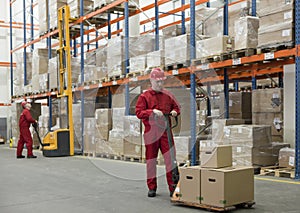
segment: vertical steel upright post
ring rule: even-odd
[[[48,131],[50,131],[52,126],[52,99],[51,95],[49,96],[48,97],[49,114],[48,129]],[[50,4],[49,0],[44,3],[48,5],[46,6],[47,10],[46,13],[48,18],[47,19],[47,30],[48,34],[50,31],[50,18],[51,20],[50,13]],[[51,51],[51,39],[50,35],[47,39],[48,55],[49,60],[52,56]],[[49,76],[49,72],[47,76],[48,78],[48,88],[50,88],[49,81],[50,77]]]
[[[90,49],[90,42],[89,44],[90,36],[88,32],[87,37],[87,53]],[[89,27],[87,27],[87,30],[89,30]]]
[[[239,83],[236,79],[236,81],[234,81],[234,91],[238,91],[239,89]]]
[[[107,21],[108,27],[107,25],[108,31],[108,39],[111,39],[111,22],[110,24],[111,20],[111,15],[109,12],[107,15]]]
[[[186,33],[185,24],[185,11],[184,9],[181,13],[181,18],[182,16],[181,23],[181,33],[184,34]],[[185,4],[185,0],[181,0],[181,6],[184,6]]]
[[[96,31],[96,40],[97,38],[96,43],[96,45],[95,46],[97,50],[99,46],[98,37],[99,35],[97,34],[99,34],[97,30]]]
[[[11,95],[12,97],[14,93],[13,88],[13,76],[14,78],[13,71],[13,52],[12,54],[13,46],[13,42],[12,25],[12,4],[10,0],[10,7],[9,5],[10,13],[10,72],[11,86],[10,84],[11,90]]]
[[[278,74],[278,84],[279,88],[283,88],[284,87],[283,78],[283,72],[279,73]]]
[[[73,43],[73,56],[76,57],[77,57],[77,42],[76,38],[74,38]]]
[[[208,96],[207,103],[207,116],[211,116],[211,101],[210,100],[212,95],[211,92],[211,84],[209,81],[207,84],[207,92]]]
[[[155,0],[155,43],[156,41],[155,46],[155,50],[159,50],[159,9],[157,0]]]
[[[250,15],[255,16],[256,16],[256,0],[252,0],[252,14]]]
[[[33,11],[33,0],[31,0],[31,5],[30,9],[31,13],[30,11],[31,15],[31,20],[30,18],[31,22],[31,41],[35,40],[34,39],[34,26]],[[31,44],[31,52],[32,52],[34,48],[34,44]]]
[[[190,106],[191,104],[190,114],[191,122],[190,120],[191,136],[190,146],[191,148],[191,165],[196,165],[196,105],[195,101],[196,95],[196,81],[195,79],[196,77],[194,73],[191,73],[190,78],[190,85],[191,83],[190,90]],[[195,48],[196,44],[195,37],[195,0],[191,0],[190,3],[190,58],[191,60],[196,58],[196,53]]]
[[[117,30],[119,33],[120,27],[120,22],[117,22]],[[117,20],[119,18],[119,14],[117,14]],[[119,34],[118,32],[117,36],[121,35]]]
[[[84,81],[84,29],[83,22],[81,22],[80,25],[80,40],[81,56],[81,85],[83,85]],[[81,131],[82,129],[81,136],[82,136],[81,140],[82,154],[84,150],[84,102],[85,104],[84,90],[81,90]],[[83,11],[84,7],[83,0],[80,0],[80,16],[81,18],[84,14]],[[74,48],[76,48],[75,46]]]
[[[124,27],[125,33],[124,31],[125,37],[125,67],[124,67],[126,75],[128,73],[129,73],[129,35],[129,14],[128,1],[125,1],[124,4]],[[130,94],[129,87],[129,83],[126,83],[125,86],[125,115],[129,115],[130,107],[129,92]]]
[[[27,41],[26,34],[26,0],[23,0],[23,42],[25,45]],[[24,47],[24,53],[23,57],[24,67],[24,86],[27,85],[27,62],[26,51],[26,47]]]
[[[225,114],[225,118],[228,119],[229,117],[229,81],[227,72],[227,68],[222,69],[224,70],[224,92]],[[224,11],[223,16],[224,14],[224,19],[223,24],[224,22],[223,31],[224,35],[228,35],[228,0],[225,0]]]
[[[252,14],[251,15],[255,17],[256,17],[256,0],[252,0]],[[252,90],[258,89],[257,88],[257,80],[255,76],[252,76]]]
[[[295,179],[299,180],[300,178],[300,57],[299,53],[300,37],[300,1],[296,0],[295,3],[295,31],[296,51],[296,58],[295,63],[296,61],[296,66],[295,81],[296,79],[295,86],[295,97],[296,95],[295,110],[296,119],[295,124],[296,124],[295,129]]]

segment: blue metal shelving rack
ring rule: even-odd
[[[191,148],[191,166],[196,165],[196,101],[195,103],[196,97],[196,77],[194,73],[190,73],[190,84],[191,82],[190,91],[190,103],[191,107],[190,114],[191,122],[190,120],[191,136],[190,146]],[[196,48],[195,33],[195,5],[195,0],[191,0],[190,3],[190,60],[195,59],[196,57],[196,51],[195,46]]]
[[[296,55],[295,60],[296,64],[295,83],[295,93],[296,99],[295,104],[296,102],[295,111],[295,118],[296,120],[295,125],[296,123],[295,130],[295,179],[300,180],[300,58],[299,54],[300,36],[300,2],[299,0],[295,0],[295,33],[296,51]]]

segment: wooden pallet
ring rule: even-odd
[[[167,71],[172,70],[174,70],[182,68],[188,67],[190,66],[190,62],[188,61],[180,63],[175,63],[166,65],[164,69]]]
[[[95,156],[97,157],[109,159],[114,160],[122,160],[122,156],[114,154],[100,153],[96,153]]]
[[[137,71],[135,72],[131,72],[126,74],[126,78],[132,78],[144,75],[144,71]]]
[[[84,151],[83,154],[83,156],[90,157],[95,157],[95,155],[96,157],[95,152],[90,152]]]
[[[192,61],[192,65],[195,66],[199,65],[204,64],[215,62],[223,61],[225,60],[232,59],[232,57],[233,57],[231,52],[227,52],[229,53],[223,53],[209,56],[197,59],[195,59]]]
[[[234,206],[222,207],[213,206],[205,204],[202,204],[190,202],[178,200],[175,197],[175,200],[172,196],[171,201],[171,203],[181,205],[194,207],[208,210],[209,211],[215,211],[220,212],[236,210],[238,208],[252,208],[252,206],[256,203],[253,201],[251,201],[235,205]]]
[[[138,156],[128,155],[124,155],[123,157],[122,155],[122,160],[126,161],[135,162],[143,162],[143,159],[142,158]]]
[[[294,41],[288,41],[290,42],[277,43],[265,45],[261,46],[257,48],[257,54],[267,53],[269,52],[273,52],[281,50],[294,48]]]
[[[270,166],[268,167],[262,167],[259,175],[263,176],[270,175],[268,176],[283,177],[288,177],[294,179],[295,177],[295,169],[288,168],[276,166]]]
[[[256,49],[252,48],[246,48],[244,49],[236,50],[232,51],[232,58],[236,58],[247,57],[253,55],[255,55],[257,51]]]

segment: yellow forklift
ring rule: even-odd
[[[62,106],[59,110],[60,114],[64,114],[61,117],[66,119],[66,128],[61,128],[51,131],[47,133],[43,140],[43,144],[48,145],[43,147],[43,155],[48,157],[70,156],[74,155],[74,131],[73,126],[72,105],[73,101],[72,90],[71,58],[70,37],[70,30],[69,25],[72,20],[70,17],[70,10],[68,5],[58,8],[58,27],[59,49],[57,50],[58,58],[58,90],[57,97]]]

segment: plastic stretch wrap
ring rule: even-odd
[[[147,54],[147,67],[164,67],[165,65],[165,57],[164,50],[157,50],[159,51],[154,51]]]
[[[250,16],[245,16],[247,17],[241,17],[237,20],[236,20],[234,25],[234,29],[235,35],[234,33],[235,50],[245,49],[250,48],[256,48],[258,43],[258,34],[259,22],[259,18]]]
[[[165,64],[168,65],[178,63],[186,63],[189,59],[190,61],[190,36],[189,34],[185,34],[175,37],[169,38],[165,40]]]
[[[196,54],[197,58],[201,58],[218,55],[231,51],[234,49],[234,39],[228,36],[216,36],[218,37],[207,38],[209,39],[200,40],[196,42]]]
[[[39,14],[38,18],[39,22],[39,34],[41,35],[48,31],[48,2],[44,0],[38,0],[38,6]]]
[[[80,15],[80,0],[67,0],[67,2],[70,7],[70,16],[73,17],[79,17]],[[83,13],[84,15],[92,11],[94,7],[94,1],[90,0],[84,0],[83,3]]]
[[[279,166],[281,167],[294,168],[295,164],[295,149],[285,147],[285,148],[280,149],[279,154],[279,158],[278,156],[279,162]]]
[[[57,88],[58,79],[57,70],[57,58],[55,57],[53,58],[52,58],[48,61],[48,65],[49,81],[49,89],[53,89]]]
[[[50,21],[50,29],[56,28],[57,26],[57,19],[58,9],[63,6],[67,4],[67,0],[47,0],[49,1],[49,5]]]
[[[258,14],[260,17],[260,25],[258,33],[258,47],[277,45],[283,43],[291,44],[294,40],[294,26],[293,22],[294,18],[294,0],[273,0],[275,1],[268,0],[258,2]]]
[[[282,112],[283,110],[283,89],[281,88],[272,88],[274,89],[269,89],[253,90],[252,93],[252,112]]]
[[[130,60],[130,68],[129,72],[135,72],[144,71],[147,65],[146,59],[146,55],[139,55],[141,56],[131,57]]]

